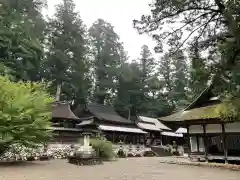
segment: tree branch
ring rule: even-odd
[[[218,13],[213,14],[212,16],[205,24],[202,31],[195,41],[198,41],[200,37],[201,37],[204,32],[206,28],[212,20],[217,14]]]
[[[209,14],[211,13],[209,12],[202,14],[196,18],[184,24],[184,25],[177,29],[169,33],[168,32],[168,36],[167,34],[163,39],[165,39],[170,36],[177,32],[178,31],[182,29],[191,23],[195,22],[196,20]]]
[[[192,34],[204,26],[205,28],[211,20],[212,19],[211,18],[212,18],[217,14],[213,15],[213,17],[209,18],[211,19],[210,20],[209,20],[204,24],[201,25],[192,31],[188,36],[180,45],[181,46],[178,46],[176,51],[178,51],[185,43],[192,35]]]

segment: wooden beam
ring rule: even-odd
[[[228,153],[226,143],[226,136],[225,129],[225,125],[223,122],[222,127],[222,138],[224,153],[224,157],[225,163],[228,163]]]

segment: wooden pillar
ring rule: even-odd
[[[197,150],[198,154],[200,151],[200,147],[198,146],[200,146],[199,142],[199,138],[201,137],[197,136],[196,135],[197,145]]]
[[[204,151],[205,161],[208,161],[208,150],[207,143],[206,128],[206,124],[204,124],[202,125],[203,129],[203,137],[204,147]]]
[[[225,163],[228,163],[228,155],[226,143],[226,136],[225,129],[225,125],[223,122],[222,127],[222,140],[224,152],[224,157]]]
[[[115,142],[115,132],[113,131],[112,139],[114,139],[112,141],[114,145]]]
[[[143,145],[146,145],[146,135],[144,133],[143,140]]]
[[[189,125],[186,126],[187,132],[187,139],[188,153],[188,157],[190,157],[191,149],[190,144],[190,140],[189,136],[190,138],[189,133]]]
[[[162,147],[163,145],[163,135],[162,137],[161,132],[158,133],[160,133],[161,145]]]

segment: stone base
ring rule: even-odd
[[[78,166],[87,165],[96,165],[103,164],[102,160],[101,159],[96,157],[91,157],[85,158],[74,156],[70,156],[72,157],[68,157],[68,162],[71,164],[80,165]]]

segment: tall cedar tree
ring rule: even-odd
[[[43,54],[43,50],[40,42],[43,41],[44,35],[45,22],[42,16],[41,11],[45,4],[44,0],[33,1],[35,0],[2,0],[0,3],[0,24],[1,28],[0,35],[0,60],[2,64],[3,64],[11,70],[10,73],[16,80],[30,80],[35,81],[40,80],[40,69],[41,61]]]
[[[63,0],[63,3],[58,4],[56,7],[56,12],[53,19],[51,19],[48,25],[49,34],[48,38],[49,46],[49,50],[47,54],[47,58],[45,64],[45,72],[44,70],[45,77],[53,82],[52,93],[56,93],[57,85],[61,85],[61,100],[74,100],[78,103],[86,103],[86,98],[87,94],[88,84],[86,77],[88,72],[88,63],[86,58],[87,48],[86,29],[80,17],[79,13],[75,11],[75,3],[71,0]]]
[[[187,90],[188,80],[188,71],[187,67],[186,58],[184,55],[182,50],[180,50],[175,53],[171,55],[172,57],[173,75],[172,73],[173,92],[173,98],[176,104],[176,108],[178,109],[182,109],[186,107],[188,104]]]
[[[142,110],[142,111],[138,113],[142,113],[146,115],[149,115],[155,112],[157,107],[159,107],[160,106],[156,106],[156,98],[158,97],[157,94],[160,88],[160,83],[159,78],[158,80],[155,70],[156,72],[156,60],[154,59],[152,54],[148,46],[147,45],[143,45],[141,49],[140,58],[140,67],[142,74],[141,79],[142,77],[142,93],[143,93],[141,106]]]
[[[140,54],[139,63],[135,61],[131,63],[126,63],[122,64],[121,68],[121,72],[119,78],[119,83],[115,105],[116,108],[124,117],[141,115],[156,117],[160,114],[167,114],[163,111],[168,111],[169,106],[166,100],[160,92],[162,87],[161,83],[155,74],[155,61],[148,47],[144,45]]]
[[[142,71],[143,81],[145,80],[153,74],[153,70],[154,70],[156,64],[155,59],[154,59],[152,54],[147,45],[143,45],[141,48],[141,52],[140,56],[141,54],[140,61],[141,69]]]
[[[178,51],[177,53],[165,53],[163,57],[161,59],[159,63],[158,72],[162,82],[162,93],[164,97],[168,100],[169,104],[170,107],[176,110],[184,108],[188,103],[187,89],[188,87],[188,68],[186,62],[186,57],[184,56],[182,51]]]
[[[108,102],[112,102],[111,99],[116,92],[118,77],[118,73],[121,63],[121,56],[120,52],[121,52],[122,45],[119,40],[119,38],[112,25],[102,19],[99,19],[90,27],[89,32],[93,48],[94,65],[96,80],[95,87],[94,100],[98,103],[103,104]]]
[[[143,89],[142,76],[142,72],[140,69],[140,65],[136,62],[135,61],[129,64],[127,63],[122,64],[121,68],[121,72],[119,76],[119,82],[116,101],[115,102],[115,106],[118,112],[122,115],[126,117],[131,116],[136,116],[139,111],[140,113],[143,109],[142,110],[144,96]]]
[[[190,60],[190,68],[189,89],[191,96],[191,100],[195,99],[205,88],[207,85],[208,79],[209,81],[210,73],[211,73],[206,59],[202,57],[199,51],[199,48],[198,43],[196,43],[191,45],[189,54]]]
[[[169,101],[169,105],[173,107],[175,107],[174,105],[173,95],[173,91],[174,87],[172,81],[172,76],[173,70],[171,57],[169,53],[165,53],[160,59],[158,66],[157,72],[160,78],[162,83],[162,87],[161,92],[162,90],[162,95]]]

